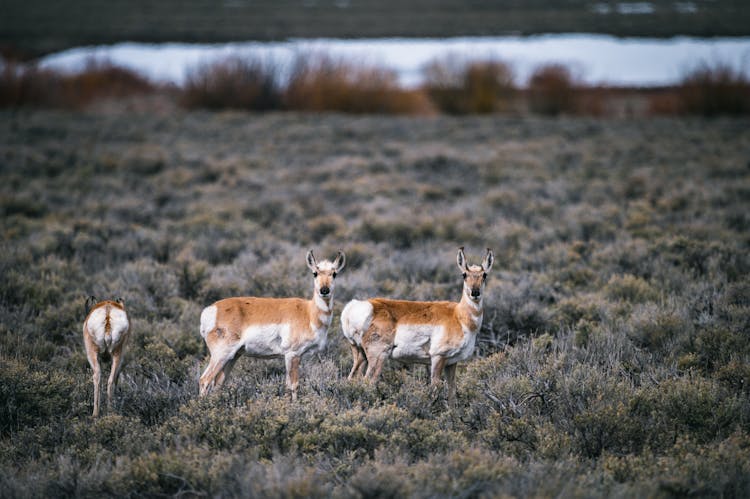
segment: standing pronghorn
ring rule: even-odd
[[[111,301],[107,300],[96,303],[96,297],[90,296],[86,301],[86,318],[83,325],[83,337],[88,361],[93,370],[94,399],[93,416],[97,417],[99,413],[101,372],[99,355],[103,353],[109,353],[112,359],[111,370],[107,385],[107,406],[111,407],[113,395],[121,369],[126,341],[129,335],[130,324],[125,308],[123,300]]]
[[[200,394],[205,395],[215,386],[221,386],[226,380],[236,360],[243,350],[252,357],[269,358],[284,357],[286,367],[286,385],[294,401],[297,397],[298,373],[301,355],[313,348],[324,349],[327,339],[327,332],[332,318],[334,279],[345,266],[345,254],[339,251],[333,262],[326,260],[317,263],[311,249],[307,254],[306,260],[314,278],[313,299],[237,297],[220,300],[205,308],[201,314],[200,332],[210,350],[210,362],[200,378]]]
[[[462,246],[457,253],[457,263],[463,277],[463,290],[460,302],[420,302],[375,298],[364,301],[352,300],[344,308],[341,319],[343,333],[350,343],[354,360],[353,366],[349,375],[350,379],[362,371],[367,362],[366,378],[376,380],[382,369],[385,359],[389,357],[405,363],[424,363],[430,365],[432,386],[439,384],[442,371],[446,371],[449,402],[455,401],[455,375],[457,363],[468,358],[473,352],[476,338],[481,326],[483,315],[483,288],[494,259],[492,251],[488,249],[481,266],[467,264]]]

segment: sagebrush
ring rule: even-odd
[[[605,121],[578,118],[442,117],[360,117],[285,113],[181,112],[175,115],[17,111],[0,113],[0,209],[2,216],[0,311],[0,488],[3,496],[408,496],[664,496],[745,497],[750,495],[750,279],[748,227],[750,124],[742,118]],[[462,288],[455,271],[455,251],[464,244],[473,254],[492,247],[497,257],[486,287],[484,320],[474,356],[458,368],[456,406],[430,392],[426,370],[387,364],[378,384],[346,381],[352,359],[337,322],[344,302],[374,296],[426,300],[456,300]],[[200,310],[216,299],[235,295],[306,296],[311,292],[304,252],[313,247],[323,255],[344,249],[349,262],[339,281],[327,352],[303,361],[298,403],[285,397],[283,361],[240,358],[231,381],[216,395],[198,399],[198,378],[208,353],[198,332]],[[112,411],[91,419],[92,387],[81,336],[85,296],[123,296],[131,318],[131,339]]]

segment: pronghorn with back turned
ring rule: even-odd
[[[86,318],[83,325],[83,338],[88,361],[93,370],[94,399],[93,416],[99,416],[101,371],[100,364],[100,354],[111,354],[111,370],[107,385],[107,406],[111,407],[112,399],[122,365],[125,343],[129,335],[130,325],[123,301],[120,297],[115,301],[106,300],[97,303],[96,297],[90,296],[86,301],[85,308]]]
[[[322,350],[326,345],[328,328],[331,321],[333,306],[334,279],[345,266],[345,254],[339,251],[333,262],[326,260],[317,263],[311,249],[307,254],[306,260],[314,279],[313,299],[289,298],[234,297],[218,301],[202,310],[200,321],[200,333],[207,345],[210,353],[210,361],[200,378],[200,395],[206,395],[215,387],[220,387],[226,380],[235,362],[243,351],[251,357],[268,358],[284,357],[286,368],[286,385],[294,401],[297,397],[299,363],[301,356],[312,349]]]
[[[387,357],[405,363],[421,363],[430,365],[431,382],[433,386],[439,385],[442,371],[446,372],[449,403],[455,401],[455,375],[457,363],[468,358],[473,352],[477,335],[481,327],[483,315],[483,289],[494,259],[493,252],[489,248],[481,265],[467,265],[462,246],[457,253],[457,263],[463,277],[463,290],[460,302],[422,302],[374,298],[366,300],[352,300],[344,308],[341,318],[343,334],[350,343],[354,361],[349,376],[350,380],[367,366],[365,377],[372,380],[377,379]]]

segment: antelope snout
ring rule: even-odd
[[[479,298],[481,294],[481,293],[480,289],[476,288],[472,288],[471,293],[471,297],[474,298]]]
[[[320,288],[319,292],[321,296],[326,296],[330,293],[330,289],[328,286],[324,286]]]

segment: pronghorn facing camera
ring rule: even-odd
[[[294,401],[297,397],[299,363],[301,356],[312,349],[322,350],[325,346],[333,308],[334,279],[345,266],[345,254],[339,251],[333,262],[326,260],[317,263],[311,249],[307,254],[306,260],[314,279],[313,299],[238,297],[223,299],[205,308],[201,313],[200,332],[210,351],[210,361],[200,378],[200,395],[206,395],[215,387],[220,387],[229,375],[235,361],[243,351],[251,357],[268,358],[284,357],[286,368],[286,385]]]
[[[107,405],[111,407],[113,395],[121,369],[124,355],[125,344],[129,335],[130,325],[123,301],[120,297],[115,301],[106,300],[98,302],[94,296],[87,297],[85,309],[86,317],[83,326],[83,337],[88,361],[93,370],[94,400],[93,417],[99,416],[101,371],[100,364],[100,355],[106,353],[111,355],[111,369],[107,385]]]
[[[459,302],[422,302],[374,298],[366,300],[352,300],[344,308],[341,318],[343,334],[350,343],[354,360],[349,379],[361,372],[367,364],[366,378],[374,380],[379,376],[385,360],[389,357],[404,363],[422,363],[430,365],[431,380],[432,386],[440,384],[441,372],[445,369],[448,387],[448,397],[451,404],[455,399],[455,375],[457,363],[466,359],[472,354],[483,316],[483,288],[494,259],[493,252],[489,248],[481,265],[468,265],[462,247],[457,253],[457,263],[463,277],[463,292]]]

